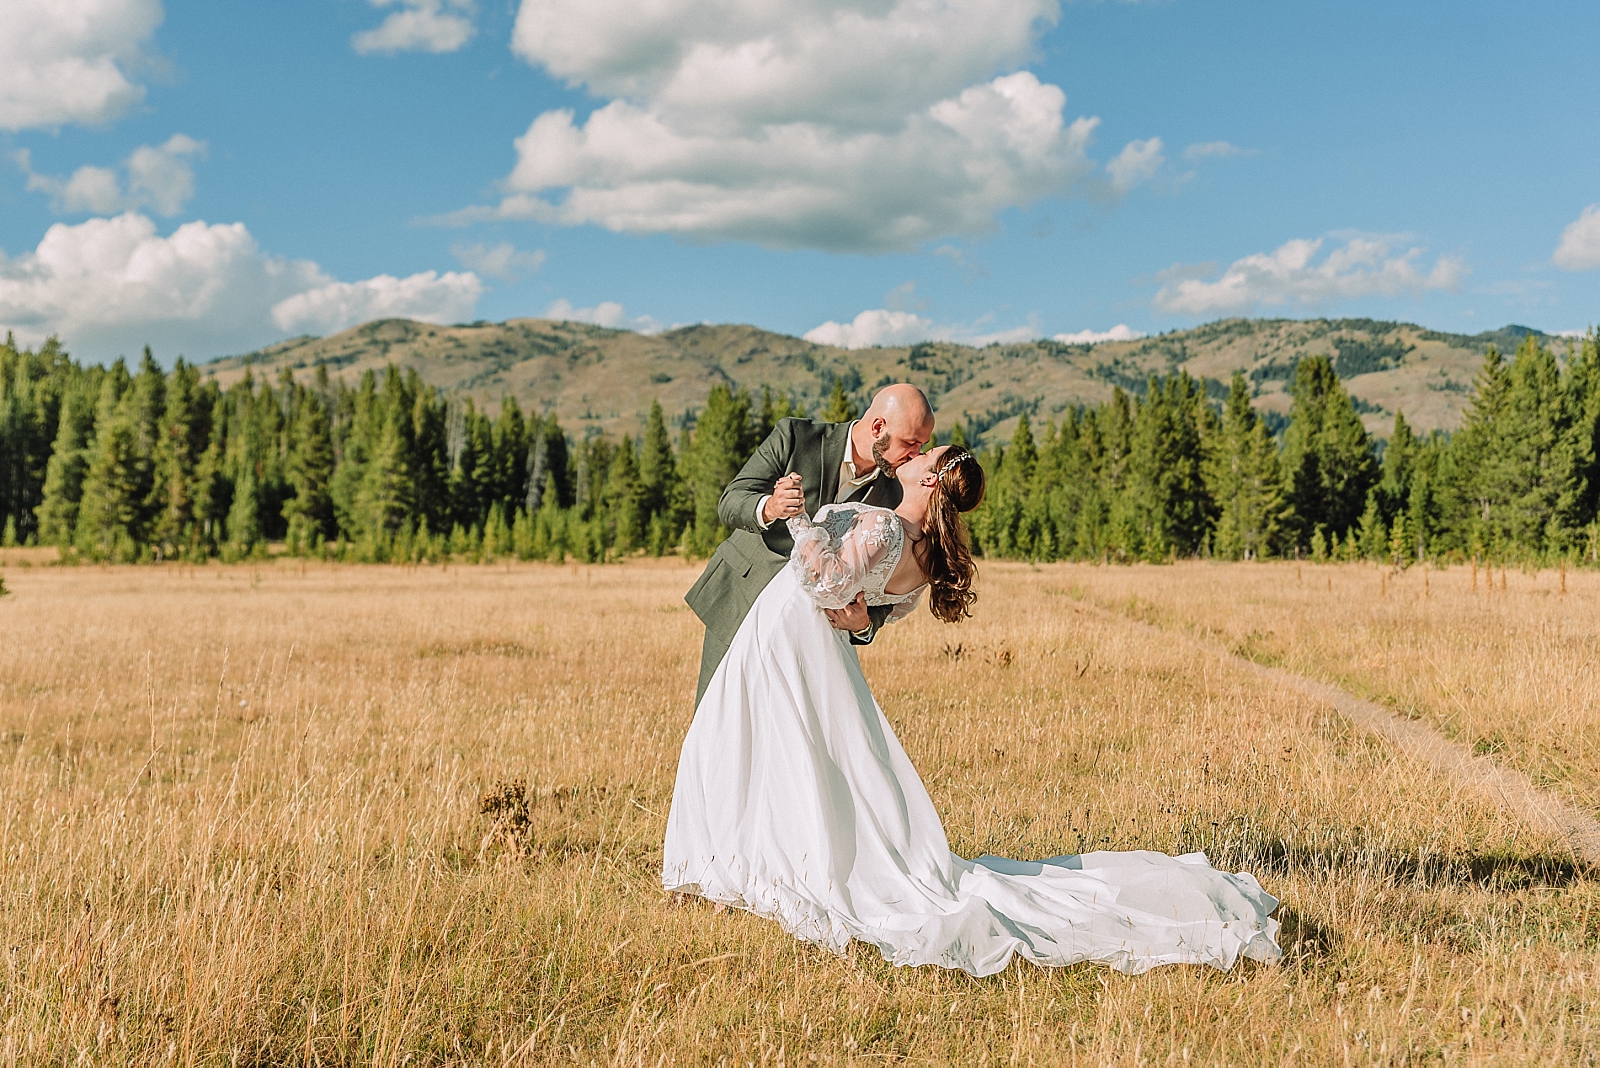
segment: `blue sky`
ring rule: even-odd
[[[661,0],[647,9],[632,0],[285,0],[264,4],[142,0],[14,0],[1,39],[0,205],[0,325],[28,344],[54,332],[80,357],[102,360],[152,343],[160,358],[208,358],[396,313],[443,322],[549,314],[647,330],[688,322],[741,322],[845,344],[1154,332],[1232,315],[1370,315],[1472,333],[1514,321],[1561,332],[1600,322],[1600,69],[1583,57],[1600,28],[1595,4],[1069,2],[1023,0]]]

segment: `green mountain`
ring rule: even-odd
[[[1471,336],[1438,332],[1412,324],[1361,319],[1267,320],[1230,319],[1132,341],[1073,346],[1050,340],[976,347],[944,342],[853,350],[830,347],[744,325],[697,325],[649,335],[562,321],[527,319],[445,326],[388,318],[327,337],[301,337],[204,366],[224,386],[246,374],[312,376],[319,366],[353,384],[360,374],[390,365],[416,371],[426,383],[492,404],[508,393],[535,410],[555,412],[570,433],[638,433],[654,398],[673,414],[696,409],[715,383],[787,393],[816,412],[836,380],[860,402],[881,384],[904,379],[920,385],[934,400],[941,428],[958,421],[989,440],[1007,439],[1020,413],[1046,419],[1074,405],[1101,402],[1118,386],[1141,393],[1149,377],[1182,369],[1211,381],[1218,396],[1234,371],[1246,373],[1257,407],[1275,421],[1287,415],[1294,364],[1307,355],[1329,354],[1372,432],[1385,435],[1398,409],[1417,430],[1457,427],[1479,362],[1491,343],[1510,353],[1530,333],[1564,353],[1564,341],[1518,325]]]

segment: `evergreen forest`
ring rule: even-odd
[[[309,384],[284,371],[271,382],[248,374],[226,390],[183,359],[166,372],[146,349],[138,365],[80,366],[54,340],[23,350],[9,336],[0,349],[0,545],[58,545],[66,561],[240,560],[267,554],[269,543],[290,554],[375,562],[518,559],[603,561],[637,553],[707,556],[727,533],[715,515],[721,490],[779,418],[807,414],[792,398],[715,386],[698,410],[671,421],[656,403],[639,437],[571,439],[554,418],[524,411],[509,397],[494,412],[428,386],[412,372],[365,373],[353,387],[318,368]],[[1184,372],[1157,378],[1094,407],[1067,407],[1040,427],[1023,417],[1010,441],[978,449],[989,475],[989,496],[970,518],[975,546],[986,557],[1160,562],[1186,557],[1381,560],[1399,567],[1426,560],[1600,563],[1600,335],[1590,334],[1559,355],[1530,335],[1509,359],[1491,347],[1477,375],[1464,424],[1453,433],[1415,434],[1398,413],[1386,442],[1369,436],[1329,357],[1312,355],[1294,365],[1291,414],[1277,435],[1252,406],[1250,385],[1237,373],[1220,401]],[[819,418],[849,419],[864,399],[836,382]],[[940,440],[967,441],[960,423],[941,430]]]

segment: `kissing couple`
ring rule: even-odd
[[[933,437],[934,415],[925,394],[901,383],[879,391],[862,418],[848,424],[782,419],[720,497],[719,517],[732,530],[685,598],[706,627],[695,714],[683,744],[664,843],[663,886],[775,920],[793,936],[843,955],[852,938],[871,943],[894,965],[939,965],[984,977],[1004,970],[1014,955],[1046,967],[1096,961],[1131,975],[1171,963],[1200,963],[1227,970],[1241,957],[1277,961],[1277,901],[1249,874],[1218,871],[1202,855],[1103,851],[1025,862],[990,856],[969,860],[952,854],[933,802],[870,690],[856,652],[885,626],[909,616],[926,590],[931,614],[949,624],[970,615],[976,571],[961,517],[984,498],[985,474],[976,457],[960,444],[924,449]]]

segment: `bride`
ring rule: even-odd
[[[969,614],[974,570],[959,516],[982,501],[985,474],[974,456],[961,446],[944,446],[908,460],[896,473],[905,495],[895,511],[862,504],[834,504],[788,520],[795,542],[789,565],[768,584],[743,622],[699,705],[684,742],[664,843],[663,886],[774,919],[796,937],[842,954],[852,938],[872,943],[895,965],[935,964],[981,976],[998,973],[1017,955],[1042,966],[1096,961],[1132,975],[1168,963],[1200,963],[1227,970],[1242,956],[1269,962],[1278,960],[1276,900],[1249,874],[1218,871],[1199,853],[1175,857],[1148,851],[1087,853],[1027,863],[987,856],[970,861],[952,854],[932,801],[870,691],[853,646],[827,623],[823,610],[843,608],[864,591],[868,605],[894,604],[890,622],[909,616],[926,587],[932,614],[949,623]]]

